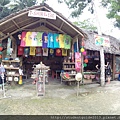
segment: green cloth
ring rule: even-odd
[[[71,37],[68,35],[64,35],[64,45],[65,49],[70,49],[71,47]]]
[[[37,44],[38,46],[42,46],[42,36],[43,32],[37,32],[37,37],[36,35],[37,40]]]

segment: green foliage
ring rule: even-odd
[[[9,15],[10,14],[10,10],[7,6],[10,2],[10,0],[0,0],[0,19],[1,19]]]
[[[73,24],[74,24],[78,27],[89,30],[96,31],[97,31],[97,27],[95,26],[94,25],[92,21],[89,20],[91,19],[86,19],[88,20],[85,20],[81,22],[73,22]]]
[[[115,26],[119,28],[120,28],[120,0],[102,0],[102,3],[101,1],[102,6],[107,8],[108,9],[108,13],[107,16],[106,14],[107,18],[111,19],[115,19],[114,27]]]

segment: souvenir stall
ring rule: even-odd
[[[1,31],[0,35],[0,41],[2,41],[2,47],[3,45],[4,49],[2,52],[2,59],[7,71],[7,75],[11,75],[11,70],[12,72],[12,76],[14,76],[15,77],[8,76],[9,81],[17,80],[17,77],[19,80],[19,75],[18,70],[21,66],[23,70],[23,78],[30,78],[33,71],[33,65],[37,65],[41,62],[45,65],[50,67],[50,70],[49,75],[53,78],[59,78],[60,76],[61,70],[66,71],[71,73],[75,73],[76,72],[75,68],[77,64],[75,63],[75,52],[73,48],[74,42],[73,42],[76,38],[80,43],[83,37],[87,37],[86,33],[81,29],[74,25],[60,13],[57,12],[52,9],[49,5],[45,4],[39,4],[41,5],[31,7],[9,16],[2,21],[0,23],[0,27]],[[74,56],[74,61],[71,60],[71,56]],[[10,50],[13,54],[8,54]],[[67,62],[68,63],[64,63],[64,62],[66,58]],[[80,54],[76,54],[80,58]],[[12,61],[8,61],[11,59],[12,57]],[[79,63],[79,60],[76,62]],[[81,51],[76,51],[79,52]],[[73,69],[70,68],[72,67]]]
[[[63,34],[54,33],[44,32],[28,32],[22,31],[24,32],[19,33],[19,35],[17,35],[22,37],[18,37],[19,41],[20,41],[18,45],[17,46],[18,51],[17,54],[18,56],[23,58],[22,64],[23,68],[23,73],[28,75],[29,78],[32,73],[33,69],[33,65],[39,64],[41,62],[48,66],[50,66],[51,74],[51,75],[53,78],[56,77],[56,73],[59,69],[60,73],[62,69],[62,64],[64,57],[68,56],[71,46],[72,39],[69,35]]]

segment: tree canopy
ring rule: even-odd
[[[107,8],[108,10],[107,18],[111,19],[115,19],[114,25],[119,28],[120,28],[120,0],[102,0],[102,3],[101,1],[102,6]]]

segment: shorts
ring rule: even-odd
[[[111,78],[111,75],[106,75],[106,78]]]

